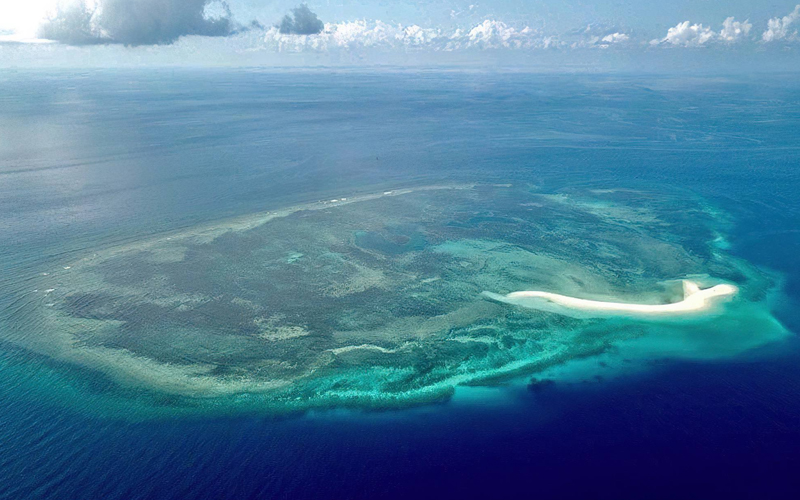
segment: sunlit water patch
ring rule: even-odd
[[[573,361],[622,349],[628,359],[671,356],[710,359],[731,356],[784,338],[788,332],[772,317],[771,307],[779,288],[778,278],[726,253],[725,234],[730,222],[719,210],[691,197],[616,189],[541,192],[530,186],[453,185],[401,190],[322,201],[193,228],[95,252],[24,281],[3,321],[4,340],[22,349],[89,373],[102,373],[110,384],[93,388],[93,396],[163,412],[251,410],[280,412],[333,407],[379,408],[396,407],[448,398],[457,386],[495,383],[517,375],[549,373]],[[556,309],[519,307],[487,298],[486,291],[498,294],[534,289],[592,301],[653,305],[674,303],[684,297],[684,279],[705,287],[736,285],[737,293],[706,311],[685,316],[570,315]]]

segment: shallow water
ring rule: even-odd
[[[604,498],[667,496],[686,489],[735,497],[763,490],[778,498],[795,481],[788,471],[796,464],[797,364],[798,232],[797,173],[800,88],[789,78],[755,83],[742,78],[687,81],[665,78],[452,74],[111,73],[83,74],[25,73],[4,75],[0,85],[0,229],[3,233],[2,411],[1,494],[13,498],[240,498],[258,494],[282,498],[464,495],[472,498],[536,491],[548,497],[593,492]],[[419,255],[428,255],[426,301],[413,301],[397,275],[377,297],[394,307],[374,304],[364,310],[386,310],[409,331],[419,332],[418,318],[444,315],[454,302],[498,308],[477,298],[484,287],[505,293],[532,281],[593,297],[668,301],[671,281],[689,274],[743,283],[744,297],[710,324],[607,324],[587,330],[600,345],[571,353],[549,366],[524,366],[525,357],[507,348],[497,368],[524,361],[515,379],[478,379],[501,387],[446,389],[435,403],[376,413],[340,410],[276,417],[244,388],[221,404],[186,405],[185,395],[169,395],[74,356],[51,341],[63,331],[63,317],[43,330],[39,311],[52,309],[113,322],[125,315],[129,329],[70,345],[121,348],[151,357],[188,356],[216,363],[215,384],[230,379],[231,367],[253,372],[247,346],[221,349],[220,326],[236,329],[246,298],[232,295],[227,277],[265,261],[293,270],[324,261],[312,277],[329,288],[343,271],[349,286],[321,294],[333,304],[356,291],[362,305],[381,276]],[[457,332],[446,322],[416,356],[406,354],[392,364],[434,376],[404,378],[380,389],[402,391],[464,372],[452,363],[486,359],[485,341],[497,342],[497,330]],[[341,341],[343,328],[317,335],[310,349],[294,345],[293,358],[336,348],[346,367],[381,366],[400,342],[385,334],[366,340],[363,323],[357,336]],[[408,205],[332,205],[331,200],[441,184],[470,185],[485,207],[463,210],[464,200],[412,194],[436,227]],[[198,314],[189,333],[153,323],[141,304],[192,304],[213,296],[209,283],[223,296]],[[313,318],[286,324],[268,315],[248,326],[264,343],[306,338]],[[347,233],[350,250],[384,258],[366,271],[330,258],[331,242],[320,237]],[[254,225],[253,216],[322,200],[326,208]],[[155,242],[160,254],[148,261],[114,253]],[[112,286],[118,296],[104,308],[80,297]],[[331,376],[373,390],[377,377],[351,378],[338,366]],[[199,227],[209,235],[188,252],[172,241],[197,234]],[[168,291],[142,279],[143,270],[172,277]],[[541,259],[567,256],[570,274],[553,272]],[[340,313],[333,307],[316,313],[318,333]],[[487,255],[502,263],[481,273],[467,270]],[[238,282],[236,290],[265,293],[264,282]],[[271,230],[294,237],[266,247]],[[303,290],[307,284],[291,273],[280,279]],[[288,301],[281,314],[310,308]],[[84,272],[85,258],[95,258],[95,274]],[[431,306],[444,291],[456,299]],[[486,243],[514,244],[512,253]],[[576,346],[555,334],[557,346]],[[346,397],[332,406],[354,407]],[[153,370],[158,381],[173,376]],[[218,359],[231,349],[236,359]],[[571,481],[578,469],[586,481]]]
[[[539,188],[483,185],[437,185],[324,201],[201,226],[112,247],[87,250],[86,256],[31,279],[4,321],[5,340],[29,350],[109,376],[116,386],[144,391],[152,398],[143,407],[228,411],[292,412],[312,408],[390,408],[447,398],[458,386],[529,373],[631,344],[658,346],[637,356],[725,357],[787,338],[789,334],[770,313],[781,294],[780,277],[721,251],[714,243],[725,227],[725,217],[704,203],[665,193],[620,191],[541,193]],[[547,307],[531,310],[488,290],[507,292],[533,287],[573,295],[659,304],[683,294],[683,280],[663,277],[689,278],[708,288],[721,279],[737,285],[737,295],[696,314],[664,316],[613,315],[605,317]],[[689,244],[701,251],[692,255]]]

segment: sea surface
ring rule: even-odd
[[[795,75],[688,77],[681,75],[548,75],[454,71],[262,71],[128,70],[79,72],[3,71],[0,82],[0,318],[9,319],[36,276],[94,251],[216,221],[326,199],[425,185],[469,183],[527,185],[548,191],[581,188],[679,192],[708,201],[726,214],[731,229],[722,243],[726,251],[781,278],[780,290],[771,312],[792,334],[784,340],[726,358],[688,360],[656,356],[627,368],[600,358],[583,359],[531,384],[526,376],[489,386],[460,388],[446,401],[393,410],[323,409],[288,415],[249,413],[132,418],[119,406],[101,409],[109,382],[86,369],[31,352],[0,331],[0,499],[606,498],[613,499],[703,498],[795,498],[800,488],[800,293],[800,85]]]

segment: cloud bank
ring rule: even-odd
[[[183,35],[225,36],[235,32],[228,5],[222,0],[79,0],[65,6],[60,6],[54,15],[40,27],[39,37],[73,45],[104,44],[116,43],[130,45],[170,44]]]
[[[684,21],[670,28],[664,37],[652,40],[626,28],[595,24],[566,32],[554,33],[522,24],[487,18],[473,23],[442,26],[406,25],[366,19],[325,23],[305,4],[299,5],[275,25],[267,28],[255,21],[246,28],[235,22],[225,0],[64,0],[73,2],[61,8],[40,28],[39,37],[73,45],[110,44],[138,45],[169,44],[186,35],[221,37],[237,34],[241,35],[216,42],[217,50],[246,51],[304,52],[353,51],[358,55],[369,50],[429,51],[434,52],[467,51],[521,51],[541,49],[608,49],[612,47],[631,49],[726,46],[766,46],[771,42],[782,41],[784,47],[800,41],[797,26],[800,22],[800,5],[787,15],[762,21],[757,34],[749,20],[738,21],[733,17],[726,18],[719,27]],[[191,43],[210,47],[209,43],[196,39]]]
[[[426,28],[416,25],[391,24],[380,21],[361,20],[346,22],[325,24],[319,33],[306,35],[285,33],[281,26],[266,30],[263,39],[265,47],[281,52],[328,51],[340,49],[424,49],[432,51],[493,50],[525,50],[570,47],[604,48],[629,41],[629,35],[619,32],[583,33],[563,39],[545,34],[541,31],[528,26],[516,27],[497,20],[487,19],[469,28]]]

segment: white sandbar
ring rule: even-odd
[[[732,296],[738,292],[738,287],[728,284],[721,284],[705,289],[700,289],[696,283],[689,281],[683,281],[684,297],[682,301],[665,304],[646,304],[602,301],[578,298],[542,291],[520,291],[502,295],[484,291],[485,296],[494,300],[523,307],[568,315],[576,317],[598,317],[619,315],[650,316],[677,316],[708,311],[718,301]]]

